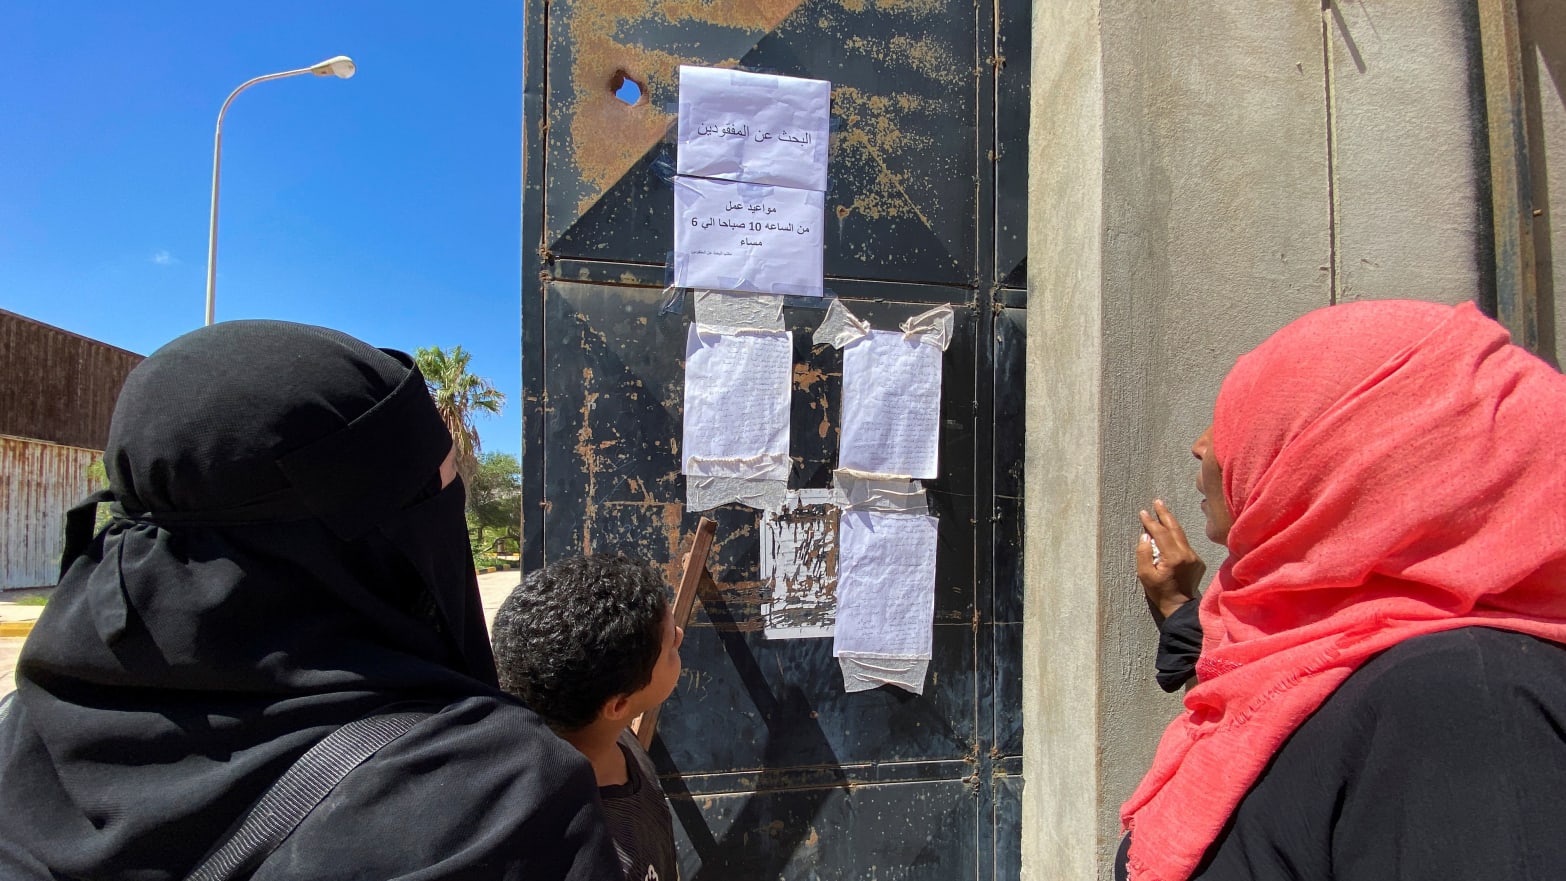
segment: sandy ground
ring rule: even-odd
[[[520,581],[521,573],[516,570],[505,570],[478,576],[486,623],[491,620],[499,606]],[[15,689],[14,670],[25,639],[21,637],[0,637],[0,697]]]

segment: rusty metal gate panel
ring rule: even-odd
[[[936,304],[951,304],[957,323],[943,362],[939,479],[925,482],[939,529],[933,660],[923,696],[887,687],[846,695],[829,639],[767,639],[761,631],[760,517],[750,507],[721,506],[712,566],[717,587],[703,591],[682,651],[685,673],[664,709],[653,751],[674,811],[683,878],[818,878],[1017,879],[1020,875],[1021,707],[1021,482],[1025,216],[1027,3],[947,4],[937,0],[528,2],[523,227],[524,566],[587,551],[623,550],[653,558],[676,576],[680,546],[700,515],[685,512],[680,459],[685,338],[692,306],[665,291],[672,238],[673,125],[679,64],[719,65],[833,82],[825,271],[827,290],[876,327],[889,327]],[[842,353],[810,342],[827,300],[788,298],[784,314],[795,344],[790,488],[826,488],[836,463]],[[629,106],[613,92],[628,77],[645,92]]]

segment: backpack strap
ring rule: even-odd
[[[403,712],[366,717],[339,728],[305,753],[278,779],[252,808],[237,830],[186,877],[186,881],[225,881],[246,877],[266,859],[351,771],[431,714],[420,712]]]

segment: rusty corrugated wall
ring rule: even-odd
[[[117,396],[129,371],[142,360],[142,356],[0,309],[0,434],[35,439],[100,451],[106,445],[109,423]]]
[[[54,585],[57,581],[59,561],[63,548],[65,512],[95,488],[87,471],[99,455],[98,451],[0,435],[0,590]]]

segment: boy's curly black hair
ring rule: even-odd
[[[501,605],[492,624],[492,642],[501,688],[522,700],[558,731],[575,731],[595,721],[604,703],[614,696],[632,693],[648,684],[661,653],[664,621],[668,608],[668,589],[661,575],[648,562],[618,554],[600,554],[557,561],[529,574]]]

